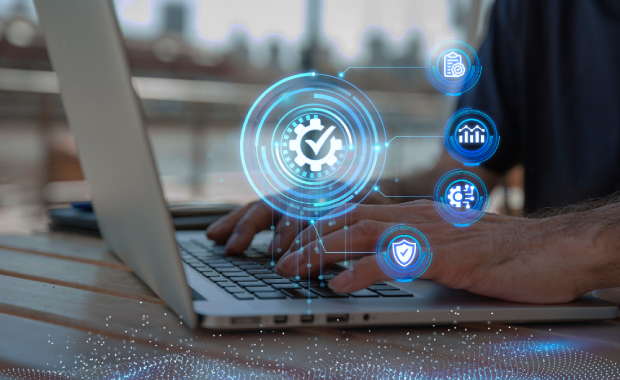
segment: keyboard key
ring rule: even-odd
[[[254,294],[257,298],[262,299],[282,299],[286,298],[286,296],[278,292],[260,292]]]
[[[385,284],[381,285],[373,285],[368,287],[368,289],[377,291],[378,290],[399,290],[398,288],[391,285]]]
[[[246,293],[244,289],[237,286],[232,286],[230,287],[226,287],[225,290],[230,293]]]
[[[247,273],[256,274],[273,274],[273,272],[269,270],[263,269],[257,270],[251,269],[247,269],[246,271]]]
[[[243,257],[229,257],[225,258],[230,262],[236,264],[234,265],[250,263],[251,265],[252,261],[250,259]]]
[[[234,287],[237,285],[232,282],[228,281],[224,281],[226,282],[218,282],[217,285],[224,288],[229,287]]]
[[[234,265],[228,262],[223,262],[221,263],[217,262],[213,263],[209,262],[209,266],[215,269],[222,268],[234,268]]]
[[[346,294],[336,293],[330,290],[330,289],[321,288],[319,289],[311,289],[312,292],[319,295],[320,296],[326,298],[349,298],[349,295]]]
[[[226,276],[232,281],[237,282],[249,282],[256,281],[256,279],[250,276],[243,276],[230,275]]]
[[[256,279],[257,278],[264,279],[282,279],[282,277],[278,275],[274,274],[255,274]]]
[[[235,273],[244,274],[244,272],[240,269],[235,267],[227,268],[229,267],[223,268],[218,268],[220,267],[214,269],[219,272],[225,274]]]
[[[307,288],[321,288],[321,281],[319,280],[313,280],[309,282],[307,281],[299,281],[298,283],[300,287]],[[323,286],[326,287],[326,285]]]
[[[299,289],[300,287],[298,284],[290,283],[286,284],[272,284],[273,287],[277,289]]]
[[[209,250],[214,253],[219,254],[225,254],[226,252],[226,250],[225,246],[212,246],[208,248],[210,249]]]
[[[250,300],[255,298],[251,295],[247,293],[233,293],[232,295],[238,299],[241,300]]]
[[[199,271],[212,271],[210,270],[212,269],[207,266],[203,265],[199,265],[197,266],[193,266],[194,268],[195,269]]]
[[[308,290],[302,289],[282,289],[282,292],[287,295],[293,298],[317,298],[319,297],[315,294],[308,292]]]
[[[210,277],[208,278],[217,277],[221,277],[221,276],[218,272],[212,271],[208,272],[202,272],[205,277]]]
[[[379,296],[375,293],[369,290],[365,289],[355,292],[349,294],[352,296],[355,297],[377,297]]]
[[[400,290],[392,291],[394,290],[388,290],[382,291],[384,290],[380,290],[376,292],[384,297],[413,297],[413,294]]]
[[[249,259],[246,259],[249,261],[239,263],[235,263],[240,267],[246,267],[256,269],[261,269],[263,268],[262,265],[261,265],[254,261]]]
[[[262,286],[260,287],[250,287],[246,288],[246,291],[248,291],[252,293],[263,292],[275,292],[275,291],[272,287],[266,286]]]
[[[264,282],[268,284],[290,284],[290,281],[286,279],[282,278],[277,278],[279,279],[262,279],[263,281]]]
[[[202,261],[208,264],[214,263],[229,263],[229,262],[220,257],[216,256],[212,256],[212,257],[201,258],[201,262]]]
[[[242,287],[253,287],[260,286],[264,286],[266,285],[262,282],[258,281],[245,281],[241,282],[237,282],[238,285]]]
[[[229,280],[228,279],[224,277],[210,277],[209,280],[216,283],[220,282],[224,282]]]

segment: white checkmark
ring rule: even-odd
[[[409,257],[413,248],[409,247],[400,252],[397,249],[397,253],[399,257],[402,262],[406,262]]]
[[[319,155],[318,154],[324,144],[327,140],[329,136],[335,128],[335,126],[331,126],[323,134],[318,141],[309,140],[305,140],[306,143],[311,147],[315,154],[315,155]]]

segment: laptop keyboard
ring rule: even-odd
[[[321,279],[299,279],[283,277],[275,273],[275,266],[271,266],[271,256],[267,252],[268,247],[264,245],[254,245],[239,256],[225,255],[225,247],[213,245],[211,241],[201,240],[179,241],[181,259],[210,281],[223,289],[239,300],[257,300],[317,298],[374,298],[397,297],[413,297],[413,294],[383,282],[379,282],[367,288],[353,293],[344,294],[333,292],[326,283],[339,273],[328,269],[324,272]]]

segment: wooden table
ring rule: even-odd
[[[101,239],[67,234],[50,233],[26,236],[0,235],[0,378],[20,374],[17,378],[39,378],[32,369],[66,371],[122,364],[121,370],[126,371],[140,361],[152,364],[154,359],[168,355],[176,360],[156,362],[164,367],[173,362],[186,370],[201,367],[201,378],[226,378],[233,373],[240,377],[253,373],[285,378],[295,376],[302,378],[327,374],[333,378],[395,375],[400,371],[414,378],[464,373],[496,374],[515,370],[520,379],[542,374],[544,378],[561,378],[559,373],[581,374],[585,378],[620,378],[620,325],[619,320],[579,323],[515,325],[481,324],[446,326],[358,329],[312,328],[278,331],[218,332],[187,329],[156,295],[107,249]]]

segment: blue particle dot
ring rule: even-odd
[[[341,71],[338,75],[340,76],[338,77],[343,77],[344,75],[343,71],[342,73]]]
[[[309,300],[308,298],[307,303],[310,304],[311,302],[310,298]]]
[[[309,268],[313,265],[310,263],[308,263],[307,266]]]
[[[285,224],[287,225],[285,226],[290,226],[290,222],[287,221]]]
[[[319,280],[323,280],[323,276],[321,275],[319,275],[318,278]]]
[[[271,266],[274,266],[275,264],[276,263],[272,261],[271,264]]]
[[[294,277],[298,280],[300,279],[300,276],[298,276]]]
[[[325,287],[325,283],[323,282],[321,282],[320,285],[321,287]]]
[[[311,314],[311,310],[307,310],[307,314]]]
[[[397,178],[396,177],[394,181],[397,183],[399,182],[399,179]]]
[[[272,225],[270,228],[272,229],[270,230],[274,230],[275,228],[276,227]]]
[[[345,261],[343,264],[345,265],[343,266],[347,266],[348,264],[349,263]]]

